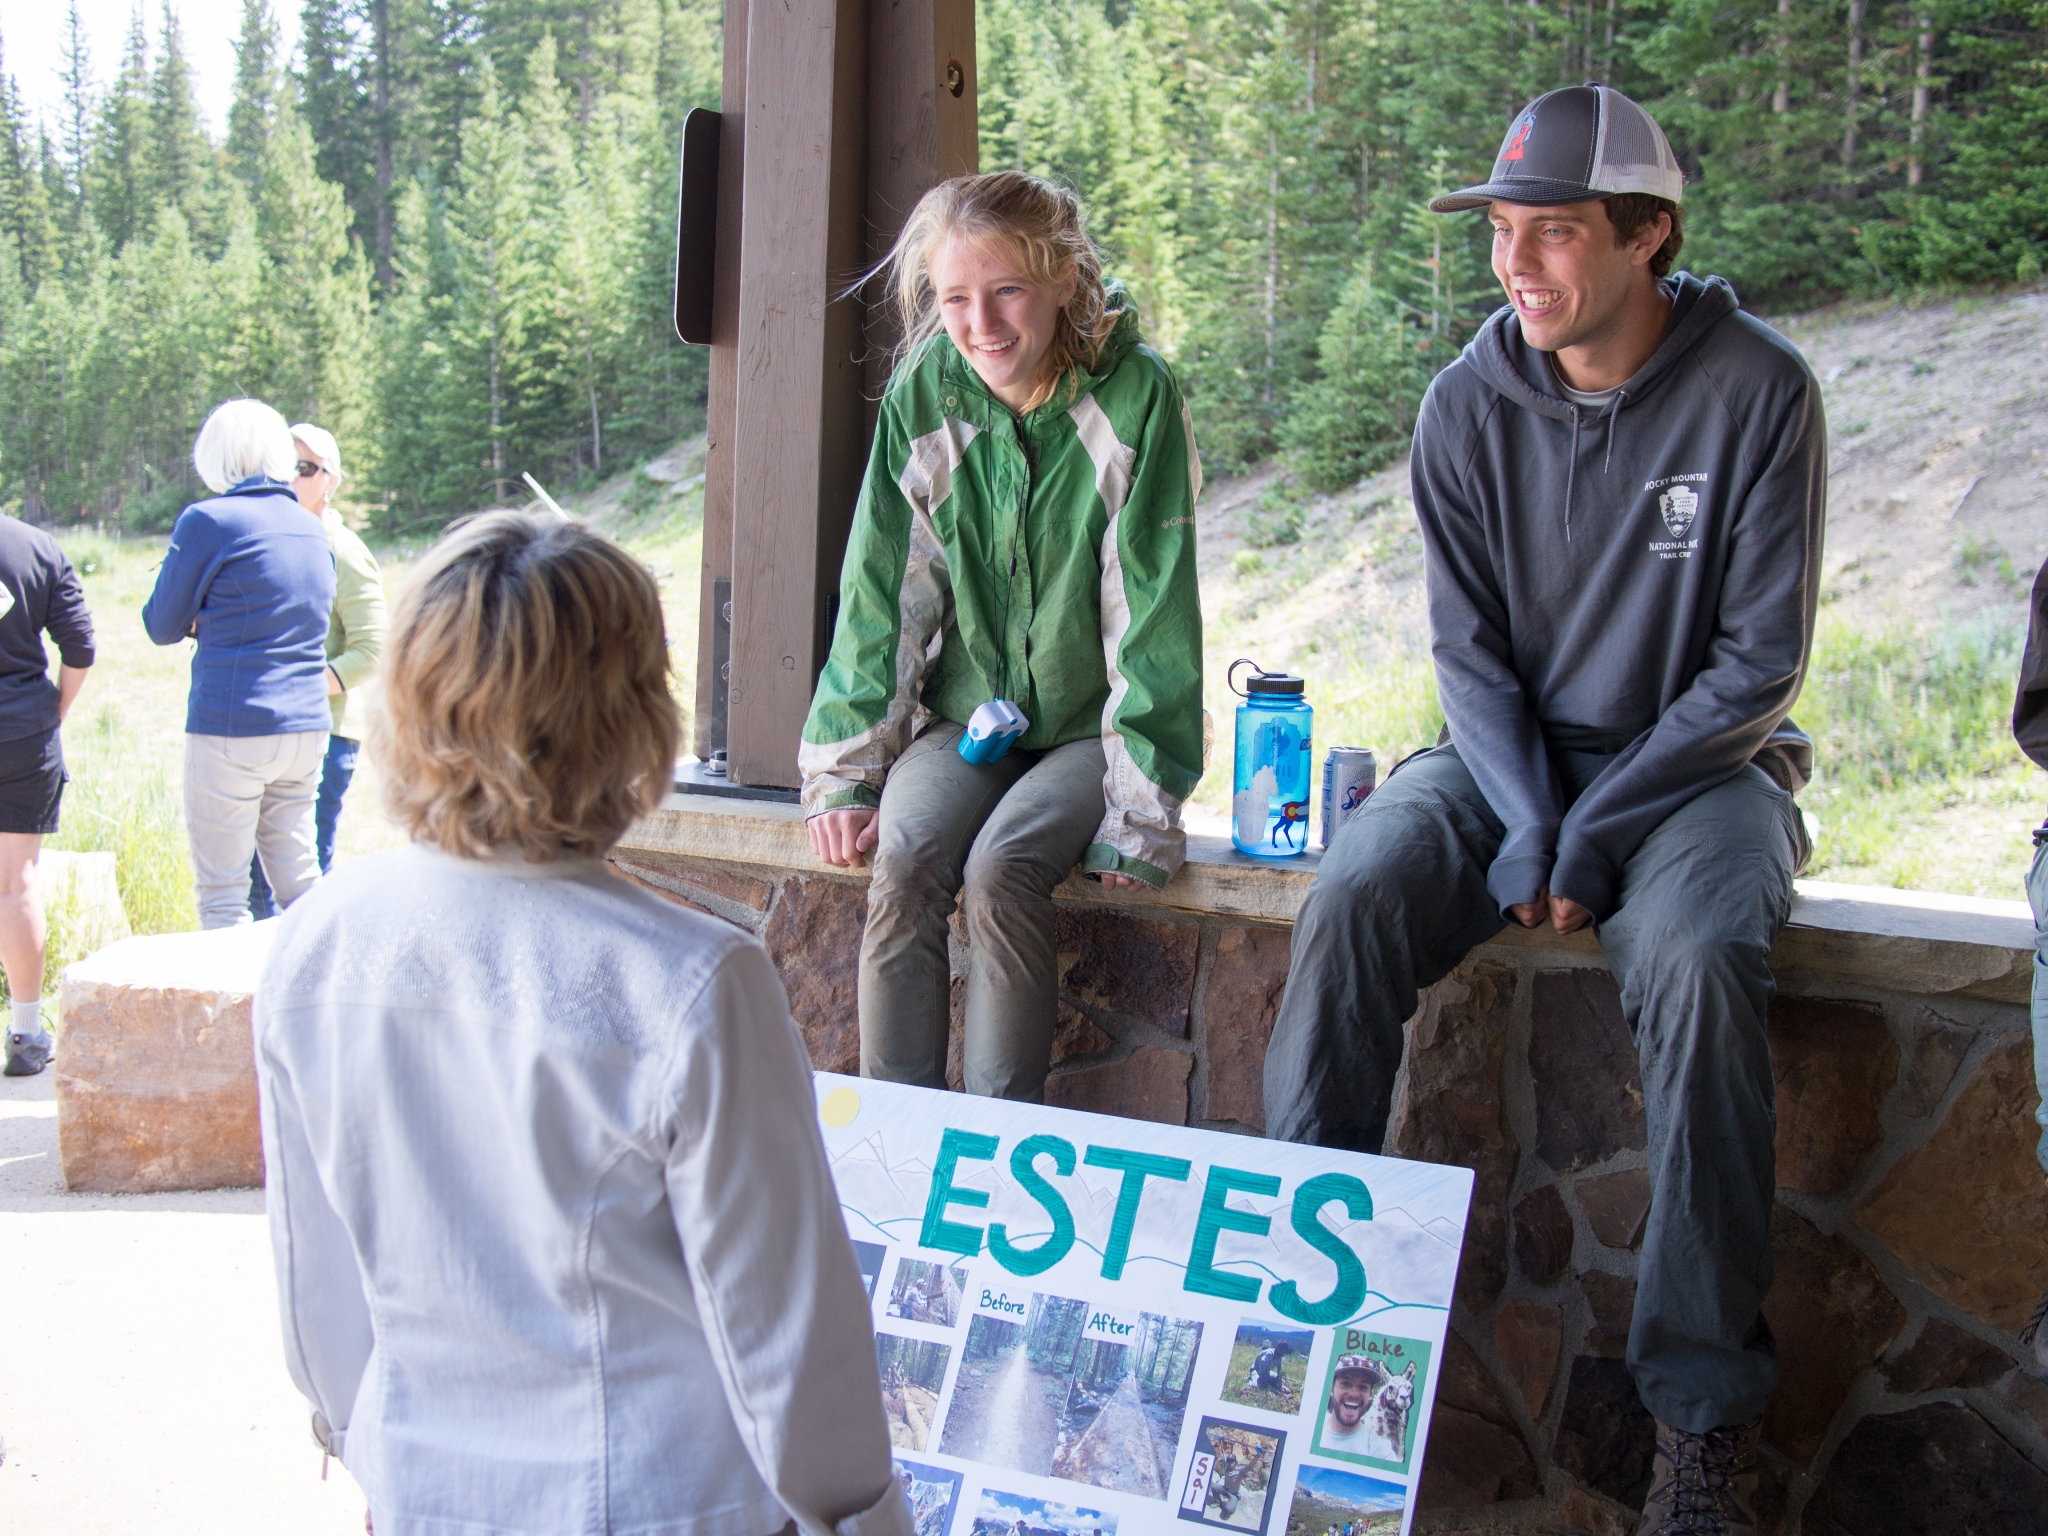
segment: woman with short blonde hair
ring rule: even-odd
[[[909,1512],[891,1472],[867,1299],[825,1164],[804,1049],[765,951],[742,931],[663,901],[610,871],[602,855],[667,790],[678,736],[656,583],[632,558],[584,526],[558,517],[494,511],[457,526],[423,561],[398,605],[386,653],[385,708],[369,743],[412,847],[348,862],[284,917],[257,999],[255,1029],[271,1222],[290,1371],[315,1409],[315,1433],[360,1480],[377,1529],[697,1533],[909,1533]]]

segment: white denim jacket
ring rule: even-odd
[[[892,1474],[868,1305],[823,1156],[808,1065],[777,975],[753,939],[631,887],[596,861],[464,860],[418,846],[344,865],[283,917],[256,1002],[255,1029],[270,1217],[289,1367],[368,1496],[378,1536],[767,1536],[792,1519],[809,1536],[910,1536],[910,1514]]]

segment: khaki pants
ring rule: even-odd
[[[925,730],[893,765],[884,788],[858,980],[862,1075],[930,1087],[944,1087],[950,1005],[947,921],[961,891],[971,947],[965,1006],[964,1087],[973,1094],[1042,1102],[1055,1022],[1057,981],[1052,891],[1081,859],[1103,819],[1105,756],[1098,738],[1035,753],[1013,750],[993,765],[968,765],[956,751],[962,727],[942,720]]]
[[[288,907],[320,878],[315,846],[315,804],[327,736],[323,731],[243,738],[188,734],[184,768],[184,804],[202,929],[215,929],[247,922],[251,854],[259,854],[279,908]]]

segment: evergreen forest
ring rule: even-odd
[[[283,57],[270,0],[244,0],[234,101],[222,136],[202,123],[174,0],[137,10],[120,59],[93,59],[72,9],[58,118],[30,121],[0,52],[0,507],[36,520],[161,528],[196,494],[189,444],[213,403],[247,393],[337,432],[352,475],[352,506],[383,534],[404,535],[521,493],[520,475],[567,487],[618,471],[701,427],[706,361],[668,329],[678,132],[686,110],[718,100],[720,12],[713,0],[304,0],[298,55]],[[1398,456],[1422,390],[1495,303],[1480,216],[1431,217],[1427,197],[1485,174],[1510,114],[1541,90],[1590,78],[1625,89],[1660,117],[1688,174],[1686,267],[1725,274],[1752,308],[1782,312],[1838,298],[2039,280],[2048,255],[2048,0],[979,0],[981,164],[1046,172],[1079,189],[1110,261],[1188,386],[1208,467],[1225,473],[1280,455],[1307,485],[1334,490]]]

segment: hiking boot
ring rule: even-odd
[[[1758,1480],[1757,1450],[1762,1416],[1745,1425],[1720,1427],[1702,1435],[1677,1429],[1658,1421],[1656,1428],[1656,1452],[1653,1485],[1647,1497],[1638,1536],[1756,1536],[1755,1498]]]
[[[2030,1319],[2019,1335],[2020,1344],[2031,1347],[2036,1372],[2048,1377],[2048,1325],[2048,1290],[2044,1290],[2043,1294],[2033,1311]]]
[[[53,1036],[46,1030],[40,1030],[35,1036],[10,1033],[6,1036],[6,1054],[4,1075],[8,1077],[24,1077],[40,1074],[50,1062],[54,1046]]]

